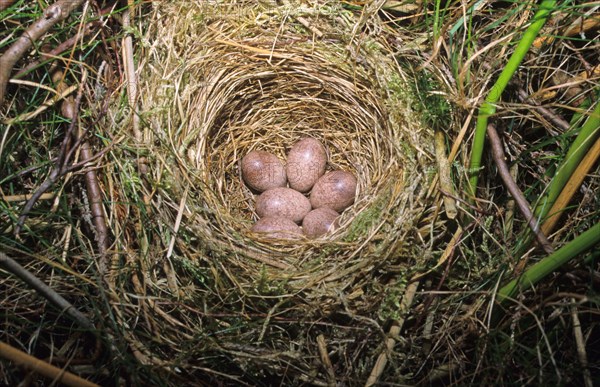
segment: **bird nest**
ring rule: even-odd
[[[153,3],[152,19],[140,57],[139,110],[143,134],[133,145],[143,154],[145,209],[152,220],[140,224],[146,240],[137,263],[146,272],[145,295],[152,293],[177,300],[184,308],[172,313],[163,310],[157,316],[167,328],[160,331],[169,341],[190,340],[203,331],[203,344],[187,351],[199,351],[195,361],[210,369],[227,357],[228,376],[259,369],[279,376],[293,362],[296,375],[314,383],[315,340],[304,335],[307,321],[336,321],[335,314],[366,316],[365,320],[331,335],[355,336],[354,328],[397,317],[398,300],[409,278],[426,264],[426,243],[418,228],[428,208],[426,194],[432,178],[432,134],[420,121],[415,109],[414,88],[387,43],[392,33],[377,16],[376,4],[355,14],[335,2],[316,2],[312,6],[268,3],[209,4],[203,1]],[[342,213],[337,230],[318,239],[270,240],[249,231],[257,216],[254,210],[255,195],[245,186],[240,173],[240,159],[252,150],[267,150],[284,160],[291,146],[303,136],[319,139],[328,151],[328,170],[350,170],[358,179],[356,202]],[[146,348],[149,356],[169,360],[173,354]],[[302,342],[291,343],[291,336],[302,337]],[[299,322],[292,330],[289,320]]]

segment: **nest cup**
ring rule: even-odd
[[[354,15],[340,8],[335,13],[322,8],[312,10],[310,29],[296,22],[290,7],[210,6],[202,2],[157,5],[162,14],[155,27],[158,41],[153,47],[153,62],[148,64],[141,76],[142,117],[150,129],[147,146],[167,156],[158,160],[154,169],[163,184],[159,190],[162,200],[156,211],[171,224],[179,216],[182,220],[173,248],[176,253],[195,256],[214,265],[213,258],[225,259],[228,273],[246,284],[267,273],[270,279],[284,279],[294,286],[306,289],[323,280],[347,279],[363,269],[380,267],[389,258],[409,264],[416,223],[424,207],[416,199],[425,192],[425,171],[430,161],[426,152],[429,133],[423,129],[411,109],[410,87],[405,84],[404,75],[387,48],[384,34],[365,40],[353,39],[352,28],[359,22]],[[241,158],[252,150],[261,149],[276,154],[284,163],[290,147],[302,137],[312,137],[321,141],[329,151],[328,170],[345,170],[354,173],[358,181],[356,203],[342,214],[339,229],[323,238],[312,240],[276,241],[263,239],[249,230],[257,218],[254,208],[255,196],[242,181],[239,164]],[[381,29],[375,18],[365,20],[364,28]],[[170,40],[175,42],[167,47],[160,44]],[[321,39],[315,37],[315,30],[323,34]]]

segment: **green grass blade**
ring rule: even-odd
[[[513,297],[518,290],[523,290],[531,287],[548,275],[573,258],[577,257],[600,242],[600,223],[598,223],[561,248],[534,265],[524,272],[522,276],[511,281],[500,289],[497,294],[497,301],[502,302],[509,298]]]
[[[582,127],[580,132],[572,144],[566,156],[551,182],[545,195],[538,203],[535,210],[535,214],[538,219],[543,219],[546,215],[562,191],[565,185],[590,148],[600,135],[600,102],[597,102],[595,107]]]
[[[515,50],[493,86],[487,96],[479,111],[473,143],[470,164],[471,176],[469,182],[470,194],[475,196],[484,145],[485,136],[488,122],[488,118],[496,112],[496,103],[500,98],[504,90],[537,36],[539,31],[545,23],[556,5],[556,1],[552,0],[546,0],[541,3],[539,10],[536,13],[531,24],[524,33]]]

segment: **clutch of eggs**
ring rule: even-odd
[[[282,163],[276,155],[262,150],[252,150],[241,161],[242,178],[249,188],[260,194],[256,200],[256,213],[260,218],[250,230],[272,239],[299,239],[302,233],[309,238],[316,238],[336,228],[339,213],[354,203],[357,181],[352,173],[344,171],[332,171],[325,173],[327,162],[327,150],[317,139],[306,137],[294,144],[287,155],[287,164]],[[306,196],[310,191],[310,198]]]

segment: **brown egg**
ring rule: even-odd
[[[267,217],[282,217],[287,218],[299,223],[311,209],[310,200],[299,192],[289,188],[275,188],[266,191],[259,195],[256,201],[256,212],[260,218]]]
[[[285,169],[284,165],[275,155],[265,151],[259,150],[255,150],[248,153],[241,161],[242,176],[247,185],[258,192],[262,192],[272,188],[281,187],[286,186],[287,181]]]
[[[326,207],[322,207],[311,211],[304,217],[302,224],[303,231],[306,236],[310,238],[316,238],[336,228],[337,224],[335,222],[339,215],[336,211]]]
[[[290,187],[301,192],[308,192],[319,178],[324,174],[327,162],[327,154],[323,145],[317,140],[313,138],[303,138],[292,147],[288,155],[286,169],[287,176]]]
[[[301,236],[302,232],[299,226],[293,221],[289,219],[280,217],[266,217],[258,220],[251,229],[252,232],[264,234],[262,235],[269,238],[284,239],[297,239]]]
[[[345,171],[338,170],[329,172],[324,175],[315,183],[310,196],[310,201],[313,208],[328,207],[340,213],[349,206],[354,203],[357,184],[357,180],[352,173]]]

